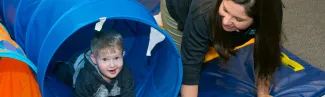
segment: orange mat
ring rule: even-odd
[[[40,91],[37,83],[33,76],[33,75],[28,65],[23,62],[10,58],[0,57],[0,97],[41,97]]]

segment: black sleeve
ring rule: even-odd
[[[204,16],[208,13],[201,10],[203,9],[197,9],[199,10],[192,11],[192,9],[196,9],[196,4],[192,4],[191,6],[189,15],[188,15],[186,23],[184,28],[182,41],[181,48],[182,61],[184,70],[183,71],[183,81],[182,83],[186,85],[195,85],[199,84],[201,66],[202,66],[206,53],[208,50],[208,48],[210,36],[207,23],[206,20],[206,16]]]
[[[178,30],[183,31],[184,25],[185,21],[186,22],[188,11],[189,13],[189,10],[192,0],[166,0],[166,5],[168,12],[173,19],[178,23]]]
[[[122,82],[121,86],[122,85],[121,93],[121,97],[135,97],[135,91],[134,78],[131,71],[130,71],[128,67],[124,66],[123,69]]]
[[[95,92],[93,89],[94,89],[94,85],[91,85],[90,79],[91,81],[92,77],[93,76],[90,76],[85,70],[81,70],[83,71],[80,71],[80,73],[76,81],[75,85],[75,89],[74,93],[75,97],[92,97]]]

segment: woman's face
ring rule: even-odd
[[[241,5],[237,4],[231,0],[223,0],[219,8],[219,13],[222,18],[222,26],[224,30],[229,32],[243,30],[247,29],[248,27],[252,25],[253,21],[253,19],[246,14],[246,12],[245,8]]]

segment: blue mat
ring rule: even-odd
[[[202,71],[200,80],[199,95],[201,97],[256,97],[256,90],[254,77],[253,64],[253,45],[250,45],[237,51],[237,57],[232,57],[228,64],[222,64],[221,63],[220,59],[215,59],[207,63],[205,69]],[[284,65],[278,70],[276,72],[274,79],[275,84],[272,84],[269,90],[271,95],[275,97],[319,97],[325,94],[325,72],[319,69],[312,66],[286,50],[287,49],[282,48],[282,52],[286,54],[290,59],[295,61],[302,65],[306,69],[299,71],[294,71],[292,67],[289,67]],[[227,65],[228,67],[224,68]]]

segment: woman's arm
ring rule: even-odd
[[[166,2],[166,7],[168,11],[168,12],[173,19],[177,22],[177,27],[179,31],[183,31],[184,30],[184,26],[187,18],[189,9],[191,5],[192,0],[165,0]]]
[[[195,8],[197,4],[192,4],[185,25],[183,33],[182,43],[181,46],[181,51],[183,67],[183,78],[182,87],[181,91],[182,97],[197,97],[198,95],[198,87],[200,76],[201,67],[203,63],[206,53],[208,50],[208,48],[210,36],[207,23],[206,22],[206,13],[202,13],[200,12],[204,12],[201,8],[197,9]],[[196,9],[195,11],[192,10]]]
[[[257,89],[257,96],[260,97],[274,97],[269,94],[269,89],[268,91],[270,84],[269,80],[263,80],[258,78],[256,81],[257,85],[256,83]]]

